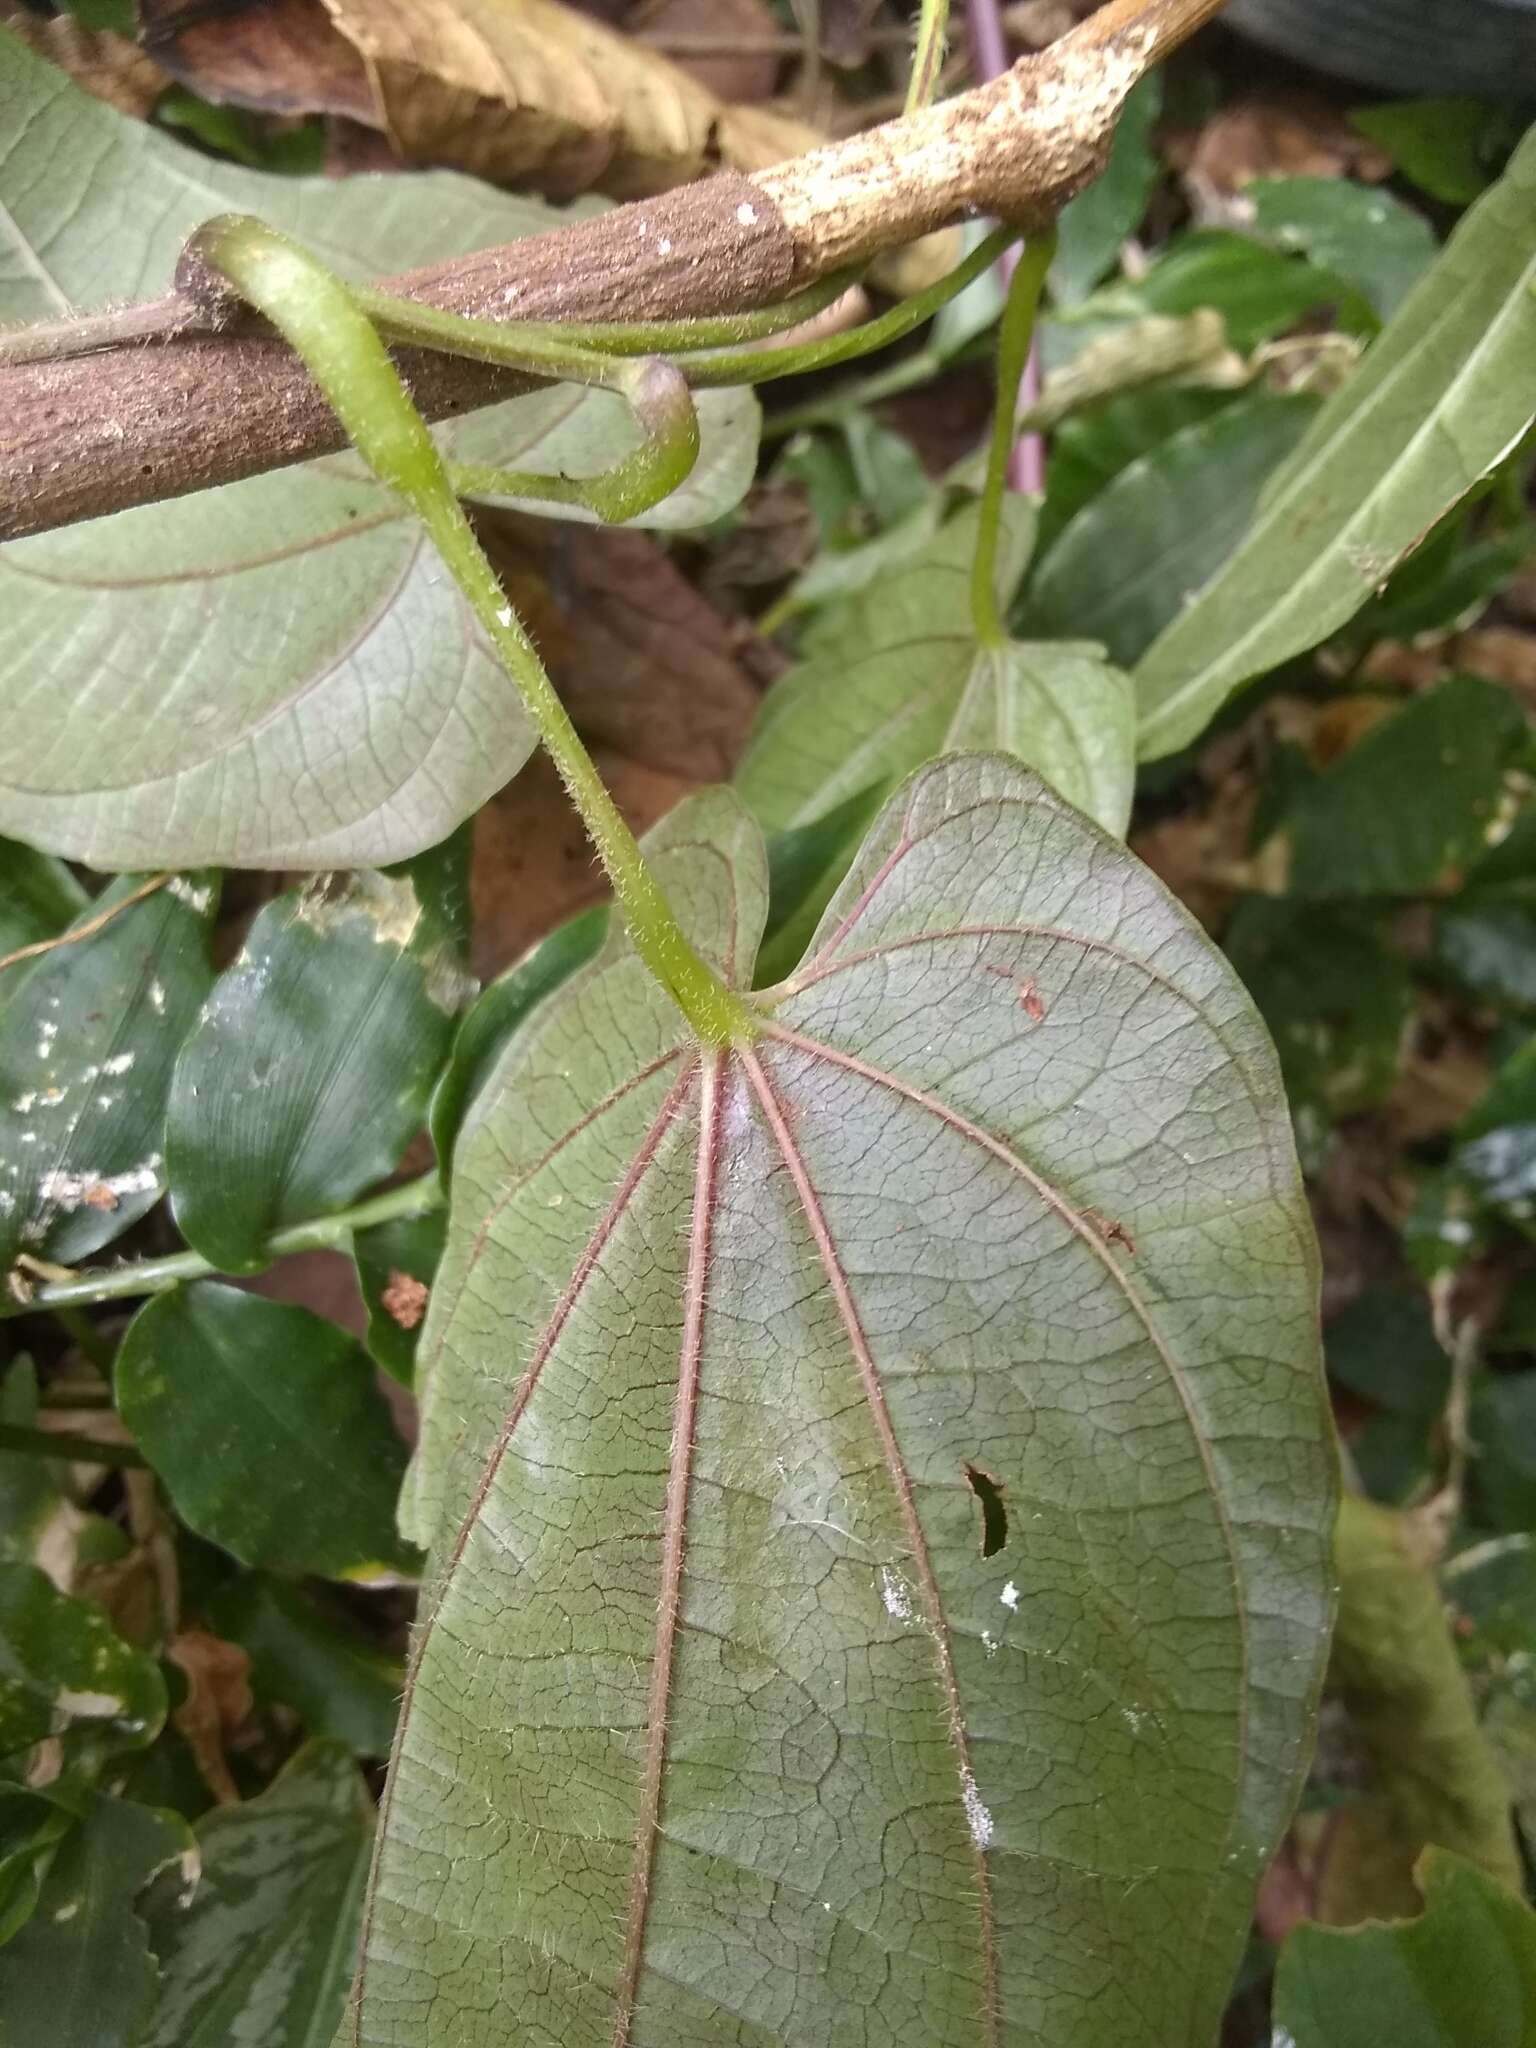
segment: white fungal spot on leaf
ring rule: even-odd
[[[881,1567],[881,1588],[883,1602],[887,1612],[891,1617],[905,1624],[913,1620],[913,1610],[909,1587],[890,1567]]]
[[[984,1850],[991,1844],[994,1833],[994,1823],[991,1815],[981,1798],[972,1772],[968,1767],[962,1767],[961,1779],[963,1803],[972,1839],[976,1847]]]
[[[1019,1587],[1010,1579],[1003,1588],[999,1597],[1002,1604],[1011,1611],[1017,1611],[1020,1596]]]

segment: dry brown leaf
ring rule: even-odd
[[[240,1796],[224,1754],[229,1740],[254,1710],[249,1682],[250,1659],[243,1649],[204,1630],[192,1629],[180,1633],[167,1646],[166,1655],[187,1677],[187,1696],[172,1714],[173,1725],[187,1743],[203,1781],[219,1804],[238,1804]]]
[[[368,125],[379,121],[365,64],[356,51],[334,27],[319,0],[249,0],[211,13],[189,12],[184,0],[139,0],[144,45],[172,76],[207,100],[277,115],[334,114]]]
[[[129,38],[107,32],[87,31],[67,17],[42,19],[14,1],[0,6],[0,25],[66,72],[79,86],[126,115],[140,119],[146,118],[171,80],[166,70]]]
[[[543,521],[507,513],[486,518],[482,535],[513,602],[533,633],[552,678],[583,735],[643,768],[698,783],[728,779],[756,712],[759,695],[742,664],[732,629],[695,590],[656,543],[641,533]]]
[[[532,184],[554,198],[597,190],[622,199],[653,193],[700,175],[717,161],[750,171],[818,137],[789,143],[780,124],[767,142],[751,123],[724,134],[723,105],[711,91],[667,58],[552,0],[324,0],[334,24],[362,55],[385,126],[405,156],[419,161],[448,162],[501,184]]]
[[[1453,664],[1463,672],[1473,674],[1504,685],[1532,704],[1536,704],[1536,635],[1516,628],[1488,627],[1465,632],[1455,639],[1452,655]]]
[[[775,45],[782,40],[780,26],[766,0],[643,0],[623,21],[627,34],[668,57],[724,103],[748,105],[772,99],[777,85],[782,55]]]
[[[474,837],[472,970],[483,981],[491,980],[558,924],[609,895],[607,885],[581,825],[547,757],[540,753],[476,815]],[[698,785],[688,779],[643,768],[617,754],[594,747],[594,759],[618,807],[634,831],[644,833]]]
[[[1168,137],[1168,152],[1196,191],[1218,195],[1233,195],[1255,179],[1276,176],[1349,176],[1377,183],[1391,173],[1391,157],[1352,128],[1339,108],[1319,96],[1298,93],[1281,96],[1254,96],[1235,100],[1223,107],[1197,132]]]

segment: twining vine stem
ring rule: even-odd
[[[115,1267],[83,1270],[67,1277],[46,1280],[30,1291],[25,1300],[0,1299],[0,1318],[136,1299],[164,1293],[181,1284],[218,1275],[220,1269],[196,1252],[186,1251],[159,1258],[127,1261]],[[368,1198],[342,1211],[277,1231],[268,1237],[262,1249],[269,1261],[301,1252],[344,1248],[355,1234],[387,1222],[410,1220],[442,1208],[446,1199],[439,1174],[435,1172]]]
[[[932,104],[947,50],[949,0],[923,0],[904,112],[909,115]]]
[[[988,215],[1036,232],[1101,169],[1119,111],[1136,80],[1219,9],[1224,0],[1109,0],[1068,35],[984,85],[748,177],[728,173],[497,249],[484,250],[387,283],[386,292],[465,316],[500,319],[608,319],[616,307],[636,319],[712,316],[773,303],[954,221]],[[334,414],[286,351],[227,294],[184,276],[161,301],[69,322],[0,353],[0,538],[11,538],[200,489],[336,450],[344,440]],[[497,365],[409,350],[402,363],[423,416],[443,419],[527,388]],[[937,7],[922,26],[938,41]]]
[[[1017,430],[1017,395],[1023,370],[1030,353],[1042,291],[1056,247],[1055,232],[1049,232],[1030,241],[1014,269],[1003,314],[998,345],[994,414],[972,574],[971,602],[976,635],[983,648],[996,649],[1006,643],[1006,631],[997,607],[996,572],[1003,503]]]

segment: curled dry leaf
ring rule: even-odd
[[[154,58],[127,37],[105,31],[91,31],[66,16],[43,20],[16,0],[5,0],[0,6],[0,26],[67,73],[78,85],[119,111],[137,118],[146,118],[169,82],[168,74]]]
[[[700,175],[720,162],[749,172],[820,141],[816,132],[779,116],[739,119],[707,87],[665,56],[551,0],[377,0],[324,0],[337,29],[362,54],[385,126],[404,154],[417,161],[448,162],[499,183],[532,184],[551,197],[597,190],[622,199],[652,193]]]

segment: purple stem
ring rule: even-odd
[[[997,77],[1009,68],[1009,54],[998,0],[968,0],[968,22],[974,68],[981,79]],[[1009,488],[1024,494],[1042,495],[1045,488],[1045,442],[1039,434],[1029,433],[1018,438],[1009,465]],[[1041,391],[1038,344],[1032,349],[1019,392],[1018,411],[1033,405]],[[999,261],[999,271],[1006,290],[1018,261],[1018,248],[1010,248]]]

